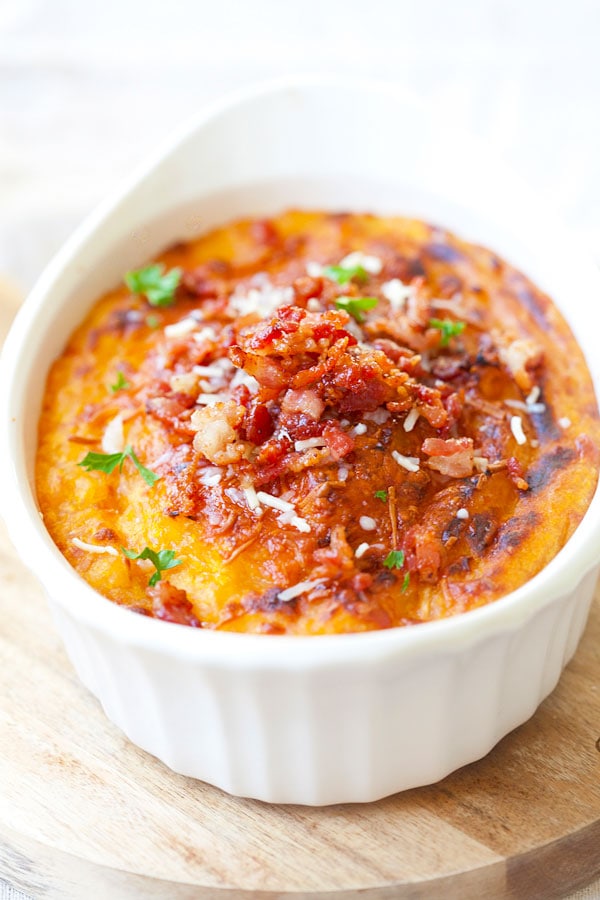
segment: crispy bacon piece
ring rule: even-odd
[[[191,418],[191,427],[196,432],[193,443],[194,449],[216,465],[226,465],[250,457],[251,445],[240,439],[238,430],[244,419],[246,409],[232,401],[226,401],[195,410]]]
[[[542,348],[534,341],[528,338],[514,339],[510,333],[493,330],[492,336],[497,346],[500,359],[513,376],[518,386],[525,392],[530,391],[534,384],[533,372],[543,364],[544,356]]]
[[[443,440],[438,438],[428,438],[423,442],[422,451],[431,457],[428,463],[429,467],[445,475],[461,478],[470,476],[473,472],[473,439],[464,437],[464,438]]]
[[[166,621],[193,627],[202,627],[202,624],[195,614],[192,605],[188,599],[186,591],[178,589],[168,582],[162,581],[155,586],[146,588],[146,593],[152,604],[152,616]]]

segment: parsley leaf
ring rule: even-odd
[[[172,550],[166,550],[155,551],[146,546],[142,552],[138,553],[121,548],[124,555],[131,560],[149,560],[154,566],[156,570],[149,580],[149,585],[154,586],[162,579],[162,572],[175,567],[181,564],[181,560],[175,558],[176,551]]]
[[[440,347],[447,347],[451,338],[462,333],[466,326],[466,323],[461,321],[453,321],[449,319],[445,319],[431,318],[429,321],[429,326],[441,331]]]
[[[387,490],[379,490],[374,493],[374,497],[377,499],[381,500],[383,502],[387,502],[388,497],[388,493]]]
[[[335,281],[340,285],[344,285],[355,279],[358,283],[362,284],[366,282],[368,278],[368,274],[362,265],[349,266],[333,265],[323,267],[323,275],[329,279]]]
[[[128,288],[135,294],[144,295],[152,306],[159,307],[166,307],[173,305],[175,292],[180,282],[182,272],[180,268],[174,268],[165,273],[165,266],[161,264],[154,264],[126,273],[124,280]]]
[[[147,315],[145,322],[148,327],[154,330],[160,326],[161,322],[160,318],[155,315]]]
[[[383,563],[384,567],[391,569],[396,568],[400,568],[404,565],[405,559],[405,555],[403,550],[393,550],[389,552],[389,553]]]
[[[409,585],[410,581],[410,573],[406,572],[404,576],[401,588],[401,593],[405,593]]]
[[[110,385],[110,392],[115,393],[123,389],[129,388],[130,386],[129,382],[126,379],[123,372],[120,369],[117,373],[116,381]]]
[[[358,323],[364,323],[364,318],[363,311],[372,309],[377,305],[378,299],[374,297],[350,297],[345,296],[336,298],[335,304],[338,309],[346,310]]]
[[[87,471],[99,471],[110,474],[118,467],[121,472],[126,458],[132,459],[131,460],[138,471],[147,484],[152,487],[160,477],[142,465],[142,464],[130,445],[128,445],[122,453],[106,454],[100,453],[88,452],[84,458],[77,464],[83,467]]]

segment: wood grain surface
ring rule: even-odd
[[[2,526],[0,540],[0,875],[34,896],[57,900],[155,898],[159,900],[190,900],[198,898],[336,898],[516,898],[548,900],[570,892],[600,875],[600,596],[596,595],[586,635],[557,689],[529,722],[505,738],[486,758],[455,773],[437,785],[400,794],[373,804],[314,808],[276,806],[235,798],[200,782],[173,774],[160,762],[134,747],[105,717],[97,701],[79,684],[55,633],[39,586],[17,559]],[[0,288],[0,339],[15,304],[2,297]]]

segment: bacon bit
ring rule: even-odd
[[[216,465],[226,465],[249,457],[251,448],[248,443],[239,439],[238,429],[245,416],[245,408],[232,401],[214,403],[214,405],[195,410],[191,417],[190,426],[196,432],[193,443],[194,449],[200,454]]]
[[[485,473],[488,471],[490,465],[489,461],[487,457],[479,456],[475,455],[473,458],[473,463],[474,467],[478,472]],[[481,486],[479,481],[477,487]]]
[[[87,437],[82,436],[78,435],[71,435],[68,437],[68,441],[78,444],[87,445],[93,445],[98,443],[97,438]]]
[[[331,530],[329,547],[315,549],[313,556],[317,565],[313,572],[317,577],[332,578],[338,578],[345,573],[350,574],[354,572],[354,554],[347,540],[344,525],[337,524]]]
[[[330,452],[334,460],[338,460],[348,455],[353,450],[355,445],[352,437],[341,429],[337,423],[330,423],[328,422],[323,431],[323,437]]]
[[[524,478],[524,472],[520,461],[514,457],[509,457],[507,461],[507,470],[510,478],[514,485],[520,490],[525,491],[529,489],[529,485]]]
[[[257,445],[262,444],[272,436],[275,426],[273,420],[269,411],[265,405],[258,403],[254,403],[248,410],[244,423],[247,440]]]
[[[437,581],[439,569],[441,564],[441,555],[438,548],[438,541],[435,534],[429,530],[423,529],[419,529],[414,532],[415,556],[415,566],[422,581],[433,583]]]
[[[289,390],[284,394],[281,405],[281,411],[285,414],[302,413],[315,421],[319,420],[325,408],[325,404],[314,390],[306,389],[301,390]]]
[[[187,596],[187,592],[178,589],[168,582],[162,581],[155,586],[147,588],[146,593],[152,603],[152,612],[153,616],[164,621],[195,627],[202,627],[202,624],[195,614],[194,609]]]
[[[512,375],[518,386],[525,392],[530,391],[535,383],[531,373],[542,365],[544,358],[544,352],[537,343],[530,339],[516,339],[510,334],[494,330],[490,333],[497,346],[500,359]]]
[[[464,438],[444,440],[436,438],[429,438],[424,441],[422,447],[423,452],[432,458],[428,462],[429,467],[445,475],[461,478],[471,475],[473,471],[473,439],[464,437]]]
[[[464,404],[469,407],[472,408],[481,413],[485,416],[493,418],[497,420],[504,420],[504,412],[498,407],[482,398],[467,395],[464,399]]]

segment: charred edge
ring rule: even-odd
[[[577,451],[569,447],[559,446],[548,452],[543,455],[532,468],[527,471],[526,476],[530,492],[540,491],[549,484],[557,471],[566,467],[572,463],[577,457]]]
[[[521,543],[527,539],[539,524],[540,520],[539,516],[535,511],[531,510],[522,516],[513,518],[502,525],[498,533],[497,548],[499,552],[513,550],[520,546]]]

